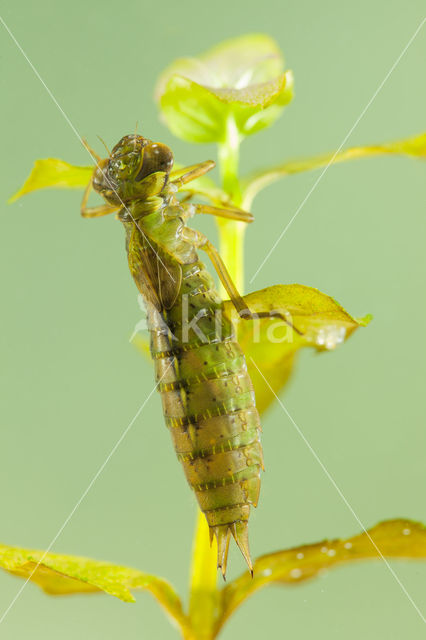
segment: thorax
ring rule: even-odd
[[[190,243],[183,239],[182,232],[188,220],[193,214],[191,204],[179,202],[172,192],[164,192],[166,193],[143,200],[132,201],[119,216],[124,225],[136,226],[141,234],[143,243],[156,247],[181,264],[191,264],[197,260],[197,253]]]

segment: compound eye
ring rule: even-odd
[[[96,191],[96,189],[100,189],[102,186],[102,176],[98,174],[98,171],[96,171],[94,175],[92,181],[93,187]]]
[[[142,155],[139,151],[127,153],[110,159],[108,174],[118,180],[124,180],[129,178],[138,171],[142,162]]]
[[[108,164],[108,159],[100,161],[97,165],[92,178],[92,185],[95,190],[99,192],[103,190],[108,182],[106,173]]]
[[[143,161],[139,172],[135,179],[139,181],[151,174],[157,172],[163,172],[168,174],[171,170],[173,165],[173,155],[170,149],[165,145],[157,143],[153,143],[146,147],[144,151]]]

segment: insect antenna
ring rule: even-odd
[[[97,136],[100,141],[101,141],[105,148],[108,154],[109,157],[111,154],[111,153],[106,144],[104,140],[98,135]]]
[[[103,159],[91,148],[86,139],[82,138],[81,137],[81,141],[83,145],[88,151],[94,160],[95,158],[98,164]]]
[[[138,127],[138,121],[136,121],[134,135],[134,148],[136,151],[136,135]]]

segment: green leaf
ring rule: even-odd
[[[399,141],[368,146],[354,147],[338,152],[332,152],[310,158],[287,162],[271,168],[254,173],[243,181],[243,189],[245,206],[250,206],[257,193],[267,186],[282,178],[293,174],[325,167],[330,163],[334,164],[359,158],[390,154],[405,155],[426,159],[426,132],[414,137]]]
[[[57,158],[50,158],[37,160],[29,176],[21,188],[8,200],[10,204],[22,196],[36,190],[46,188],[85,188],[89,182],[93,173],[93,167],[83,166],[74,166]]]
[[[158,81],[155,94],[160,104],[165,121],[174,134],[188,141],[201,143],[224,142],[229,119],[234,121],[238,134],[242,137],[252,134],[269,125],[280,115],[284,106],[289,103],[293,95],[293,77],[290,71],[283,73],[283,59],[275,42],[270,37],[259,35],[251,35],[224,42],[197,59],[191,58],[179,59],[164,71]]]
[[[266,318],[254,320],[244,320],[239,317],[230,301],[224,302],[224,311],[232,318],[237,334],[237,339],[245,354],[250,375],[255,388],[257,406],[260,412],[265,411],[276,397],[263,379],[263,374],[277,395],[288,380],[292,370],[296,354],[302,347],[313,347],[319,351],[332,350],[347,339],[356,329],[367,324],[371,320],[370,316],[360,319],[353,318],[332,298],[311,287],[294,284],[292,285],[277,285],[244,296],[244,300],[252,312],[283,312],[286,319],[297,331],[293,330],[285,321],[277,317]]]
[[[324,541],[316,544],[306,545],[261,556],[255,561],[253,578],[246,572],[223,589],[221,607],[216,634],[230,616],[247,598],[260,589],[269,584],[290,585],[297,585],[304,581],[318,576],[324,571],[340,565],[367,559],[393,558],[404,559],[426,559],[426,529],[424,525],[409,520],[398,519],[382,522],[368,531],[346,540]]]
[[[46,593],[50,595],[64,595],[103,592],[114,596],[126,602],[135,601],[130,591],[143,589],[149,591],[166,610],[171,617],[182,627],[187,623],[182,610],[181,601],[170,584],[162,578],[150,575],[134,569],[114,565],[86,558],[11,547],[4,545],[0,545],[0,567],[11,574],[25,579],[29,579],[40,587]]]

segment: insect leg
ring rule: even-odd
[[[188,202],[193,198],[195,194],[194,193],[188,192],[185,196],[180,199],[180,204],[183,204]]]
[[[229,296],[235,308],[242,319],[252,320],[262,318],[279,317],[299,335],[303,335],[286,316],[285,312],[275,311],[268,311],[252,312],[238,291],[218,251],[205,235],[189,227],[185,227],[182,232],[183,237],[195,247],[204,250],[209,257],[217,273],[222,284]]]
[[[200,214],[210,214],[215,216],[244,222],[249,223],[254,220],[254,216],[250,213],[238,208],[233,206],[229,207],[219,207],[207,205],[197,204],[194,205],[195,213]]]
[[[215,167],[215,162],[211,160],[197,164],[189,166],[172,173],[171,176],[171,184],[175,185],[179,188],[185,184],[203,175]],[[174,178],[173,176],[180,173],[179,177]]]
[[[196,248],[204,250],[209,257],[218,275],[221,282],[229,296],[239,314],[245,311],[250,312],[246,304],[236,288],[228,271],[217,250],[204,234],[188,227],[185,227],[182,232],[182,237]]]
[[[81,206],[81,215],[86,218],[91,218],[98,217],[112,213],[119,210],[121,206],[105,204],[92,207],[87,207],[87,203],[92,187],[92,181],[91,179],[85,190],[82,201]]]

